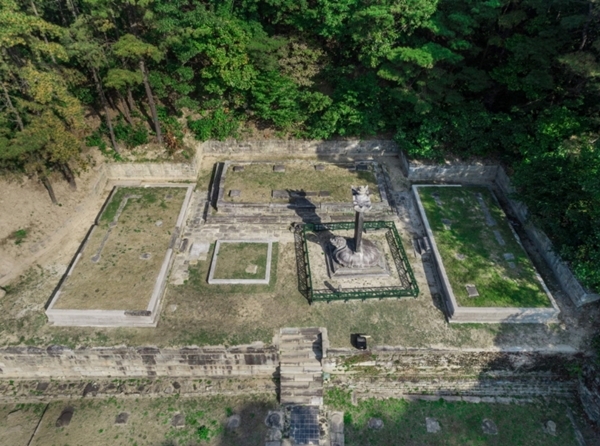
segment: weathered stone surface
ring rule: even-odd
[[[468,295],[468,297],[479,297],[479,294],[477,289],[475,285],[471,284],[466,284],[465,287],[467,291]]]
[[[174,427],[184,427],[185,425],[185,416],[181,413],[177,413],[172,417],[171,424]]]
[[[279,411],[269,411],[267,416],[265,419],[265,425],[270,428],[274,428],[282,430],[284,423],[284,417],[283,412]]]
[[[318,164],[314,166],[316,171],[323,171],[325,170],[325,166],[322,164]]]
[[[158,220],[155,222],[155,226],[160,227],[163,225],[163,221],[162,220]]]
[[[232,431],[240,427],[241,423],[241,419],[240,415],[236,414],[233,414],[227,418],[226,425],[227,430]]]
[[[65,427],[69,425],[72,419],[74,412],[74,408],[72,407],[66,407],[61,413],[57,420],[55,424],[57,428],[58,427]]]
[[[557,435],[557,427],[555,422],[551,420],[547,420],[544,424],[543,428],[546,433],[550,435],[555,436]]]
[[[229,190],[229,197],[240,197],[241,195],[241,190]]]
[[[245,168],[244,166],[238,165],[237,166],[233,166],[233,172],[243,172]]]
[[[497,435],[498,433],[498,429],[496,425],[492,420],[488,419],[484,419],[482,423],[482,429],[484,434],[491,435]]]
[[[127,423],[129,417],[129,413],[125,412],[122,412],[118,414],[115,419],[115,424],[120,425],[128,424]]]
[[[273,171],[275,172],[279,172],[281,173],[285,172],[285,166],[283,165],[276,165],[273,167]]]
[[[383,429],[384,425],[384,421],[378,418],[370,418],[367,425],[369,429],[375,430],[379,430]]]
[[[434,418],[426,417],[426,429],[428,433],[436,433],[440,431],[441,427],[438,421]]]
[[[249,265],[245,270],[246,273],[251,274],[256,274],[258,270],[258,266],[253,264],[251,265]]]
[[[280,429],[274,428],[270,428],[267,433],[267,441],[280,441],[282,438],[282,432]]]

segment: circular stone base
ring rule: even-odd
[[[361,252],[355,252],[354,239],[345,239],[346,243],[345,245],[340,241],[341,237],[336,237],[336,243],[332,242],[336,248],[333,254],[336,261],[341,265],[348,268],[354,268],[358,269],[363,268],[367,268],[379,265],[381,261],[382,254],[374,243],[366,239],[362,238],[362,247]]]

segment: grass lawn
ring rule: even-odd
[[[510,405],[498,404],[434,401],[422,401],[410,402],[399,399],[378,400],[374,399],[360,401],[358,406],[352,406],[350,399],[350,394],[338,389],[333,389],[326,392],[325,401],[329,408],[344,411],[345,446],[434,445],[483,445],[514,446],[521,445],[560,446],[577,445],[572,427],[566,415],[566,406],[557,403]],[[497,425],[498,435],[484,434],[481,426],[484,419],[490,419]],[[426,433],[426,417],[434,418],[439,422],[441,429],[438,433]],[[373,417],[383,419],[384,427],[380,430],[372,430],[367,427],[368,420]],[[549,420],[555,421],[557,428],[555,437],[543,432],[543,424]]]
[[[218,253],[216,266],[214,275],[214,279],[265,279],[268,248],[268,243],[227,243],[221,242]],[[256,267],[256,271],[252,272],[254,267]]]
[[[64,285],[54,308],[59,309],[139,310],[146,309],[161,267],[187,191],[185,187],[159,188],[135,188],[119,187],[104,210],[94,231],[90,236],[79,260]],[[120,207],[122,212],[117,215]]]
[[[31,446],[48,446],[79,445],[83,446],[182,445],[231,446],[263,444],[267,431],[264,421],[269,411],[277,407],[276,395],[251,395],[242,397],[224,396],[181,398],[177,395],[172,397],[148,398],[131,398],[85,399],[51,402],[48,407],[32,442],[15,443],[9,442],[1,444],[31,444]],[[56,427],[56,422],[64,408],[71,406],[74,410],[70,424],[65,427]],[[227,418],[235,413],[241,417],[240,427],[232,431],[226,428]],[[116,416],[125,411],[129,416],[126,424],[120,425],[115,424]],[[178,413],[184,421],[184,426],[172,427],[172,419]],[[35,424],[28,432],[27,441],[35,428]],[[36,404],[35,413],[41,412],[38,408]]]
[[[258,163],[244,166],[244,172],[233,172],[234,162],[230,166],[225,177],[225,200],[236,202],[264,203],[273,202],[287,202],[288,200],[272,198],[272,190],[290,190],[310,192],[329,191],[330,197],[308,197],[309,201],[352,202],[351,186],[368,185],[371,193],[371,202],[379,202],[380,198],[375,175],[372,171],[349,171],[347,167],[324,163],[324,171],[316,171],[314,167],[315,163],[305,162],[285,163],[285,172],[274,172],[272,163]],[[228,197],[229,190],[241,190],[241,197]]]
[[[459,304],[466,307],[551,307],[551,304],[538,279],[536,271],[525,251],[514,235],[504,213],[497,203],[489,189],[482,187],[441,187],[421,187],[418,191],[454,294]],[[474,285],[479,293],[479,297],[469,297],[466,287],[469,283]]]

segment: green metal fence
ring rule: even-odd
[[[344,230],[354,230],[355,222],[317,223],[308,223],[297,226],[297,235],[301,236],[301,240],[297,240],[296,249],[302,251],[299,261],[303,262],[305,276],[300,278],[299,282],[310,303],[317,301],[330,301],[358,299],[372,299],[412,297],[418,297],[419,289],[411,267],[408,261],[401,239],[393,222],[389,221],[366,221],[363,226],[365,230],[387,229],[386,239],[390,248],[402,286],[372,287],[337,290],[327,289],[314,289],[308,250],[307,233],[314,232]]]

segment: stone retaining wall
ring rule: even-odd
[[[568,266],[555,252],[551,242],[545,234],[528,221],[527,207],[522,203],[511,198],[514,189],[507,174],[501,166],[496,165],[447,163],[440,165],[425,164],[408,160],[406,156],[401,154],[408,178],[411,182],[450,183],[463,183],[482,184],[491,186],[499,196],[501,202],[508,205],[510,211],[521,223],[528,236],[545,261],[564,291],[568,294],[575,305],[580,306],[600,299],[600,295],[585,289],[575,277]]]
[[[217,141],[211,140],[197,145],[197,150],[205,154],[221,154],[226,155],[246,153],[250,154],[281,155],[289,154],[295,156],[308,156],[363,155],[380,156],[385,155],[395,155],[399,152],[396,143],[391,140],[334,140],[330,141],[314,140],[253,140],[239,141],[235,140]]]
[[[69,349],[65,347],[53,346],[46,348],[22,347],[0,349],[0,377],[19,379],[74,379],[112,377],[151,377],[155,376],[202,377],[272,377],[278,365],[278,355],[275,348],[258,345],[230,347],[189,347],[178,349],[162,349],[151,347],[130,348],[126,347]]]
[[[166,162],[160,163],[147,162],[133,163],[106,163],[104,166],[107,177],[112,180],[155,180],[196,181],[199,171],[198,155],[189,163],[170,163]]]

